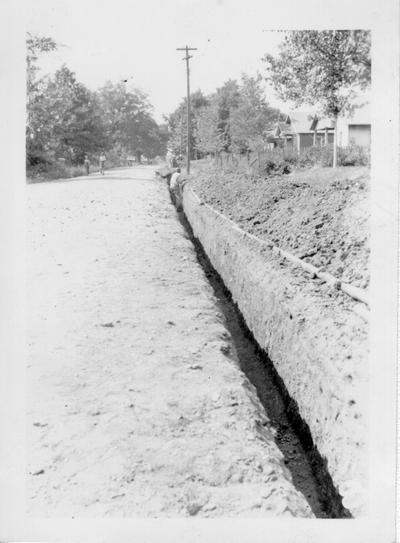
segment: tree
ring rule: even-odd
[[[57,49],[57,44],[52,38],[33,35],[31,33],[27,33],[26,45],[27,49],[26,61],[27,71],[27,91],[28,99],[35,90],[36,92],[38,86],[37,73],[39,69],[37,65],[37,60],[42,53],[53,51]]]
[[[214,98],[210,104],[199,109],[196,113],[196,118],[195,137],[197,149],[202,153],[218,155],[219,152],[224,149],[224,132],[221,130],[219,120],[220,122],[218,104],[214,96]]]
[[[77,81],[75,75],[64,65],[51,77],[38,77],[38,69],[37,62],[41,54],[56,50],[57,46],[52,38],[36,36],[28,34],[27,41],[27,131],[26,152],[28,165],[51,163],[55,158],[65,158],[74,163],[81,162],[85,153],[97,151],[107,143],[101,117],[99,106],[95,97],[86,87]]]
[[[53,39],[27,35],[27,107],[28,111],[27,136],[27,166],[40,165],[49,165],[60,157],[74,164],[83,162],[84,154],[97,154],[103,149],[113,153],[117,159],[126,153],[135,154],[139,160],[143,153],[150,157],[164,153],[166,145],[166,127],[160,128],[152,117],[152,107],[144,93],[136,89],[128,92],[123,83],[113,84],[109,82],[97,92],[90,91],[76,79],[75,75],[65,64],[51,76],[39,78],[37,62],[40,54],[57,49]]]
[[[35,131],[35,127],[40,123],[40,117],[42,113],[41,104],[41,88],[43,84],[43,79],[37,77],[38,69],[37,62],[41,54],[53,51],[57,49],[57,44],[52,38],[46,37],[42,37],[28,33],[26,41],[27,52],[26,56],[27,82],[27,115],[26,138],[26,148],[27,164],[33,164],[39,162],[43,157],[42,141],[36,136],[40,135]]]
[[[231,146],[232,140],[230,127],[231,125],[231,118],[234,110],[238,108],[240,101],[240,92],[239,85],[236,80],[227,80],[223,86],[217,89],[216,95],[215,99],[218,107],[218,129],[223,134],[224,146],[225,151],[229,151]]]
[[[252,77],[245,75],[242,76],[242,83],[239,89],[239,99],[238,106],[230,113],[230,135],[232,142],[232,146],[241,151],[260,151],[263,145],[265,132],[270,128],[278,113],[278,110],[270,107],[267,103],[262,85],[262,78],[259,73],[256,77]]]
[[[332,119],[334,124],[334,150],[333,167],[337,165],[337,116],[351,112],[354,107],[354,100],[359,92],[370,85],[371,75],[370,40],[370,32],[361,30],[335,30],[333,31],[291,31],[285,37],[277,57],[266,55],[263,60],[267,63],[267,79],[271,82],[281,99],[293,101],[297,105],[307,104],[315,106],[317,104],[321,114]]]
[[[137,89],[127,90],[123,82],[115,84],[107,82],[105,86],[98,91],[98,96],[101,106],[108,136],[112,147],[119,147],[123,152],[136,155],[138,159],[144,154],[150,158],[164,152],[165,144],[165,137],[152,116],[152,108],[145,93]]]
[[[82,84],[77,81],[74,74],[64,64],[51,78],[47,78],[43,83],[42,91],[37,100],[37,108],[38,114],[33,128],[36,139],[49,159],[64,158],[75,164],[82,162],[85,154],[96,152],[107,146],[107,137],[98,102],[95,96]]]
[[[182,154],[187,147],[187,98],[185,97],[173,113],[165,117],[165,119],[168,125],[169,134],[168,146],[177,154]],[[192,153],[198,149],[195,134],[196,118],[198,111],[209,104],[209,98],[202,93],[200,89],[191,94],[191,103],[190,134],[191,139],[190,146]]]

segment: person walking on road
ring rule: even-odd
[[[86,175],[89,176],[90,166],[90,162],[88,156],[89,155],[85,155],[84,161],[84,165],[86,170]]]
[[[104,175],[104,171],[105,167],[106,157],[104,153],[104,151],[102,151],[100,157],[99,156],[99,161],[100,171],[101,175]]]

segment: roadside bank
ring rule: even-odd
[[[183,195],[184,210],[195,236],[200,242],[213,266],[221,277],[261,349],[267,353],[286,388],[293,405],[293,412],[298,410],[300,417],[304,421],[339,494],[343,497],[343,505],[355,516],[359,516],[364,508],[366,461],[366,443],[365,400],[368,326],[354,310],[356,302],[344,294],[333,289],[318,279],[304,278],[304,272],[244,235],[227,220],[197,199],[190,187],[197,184],[193,181],[185,187]],[[209,198],[215,194],[210,189]]]

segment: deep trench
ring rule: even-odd
[[[275,441],[284,457],[284,462],[291,474],[295,488],[302,493],[317,518],[334,519],[352,518],[351,513],[343,506],[342,498],[335,487],[328,470],[326,461],[318,451],[313,441],[309,427],[300,415],[297,403],[291,398],[283,382],[265,351],[260,347],[246,323],[241,312],[219,274],[212,265],[200,242],[195,236],[188,220],[183,210],[178,210],[178,217],[195,249],[198,261],[214,291],[218,307],[225,319],[225,325],[232,337],[241,369],[256,389],[258,396],[275,431]],[[171,195],[172,204],[175,204],[175,198]]]

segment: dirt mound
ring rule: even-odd
[[[247,231],[273,243],[318,267],[322,267],[341,280],[362,288],[368,287],[369,281],[369,206],[370,170],[364,167],[319,168],[266,179],[214,170],[212,166],[207,165],[196,171],[192,181],[193,188],[202,199],[236,222]]]

